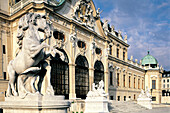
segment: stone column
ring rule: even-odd
[[[108,92],[109,84],[108,86],[109,83],[108,78],[108,74],[109,74],[107,70],[105,73],[104,71],[104,78],[105,88],[105,92],[108,93]]]
[[[76,98],[75,87],[75,64],[69,64],[69,99],[73,99]]]
[[[3,79],[3,53],[2,48],[3,50],[2,45],[2,29],[0,24],[0,54],[1,52],[0,59],[0,65],[1,63],[0,68],[0,79]],[[0,22],[1,22],[1,21],[0,20]]]
[[[89,91],[93,90],[92,89],[92,85],[94,82],[94,68],[89,68]]]

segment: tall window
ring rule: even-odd
[[[117,58],[119,58],[119,49],[117,47]]]
[[[3,72],[4,80],[6,80],[6,72]]]
[[[109,50],[110,48],[109,52],[111,56],[112,54],[112,47],[113,46],[109,45]]]
[[[111,71],[110,73],[110,85],[113,85],[112,75],[113,75]]]
[[[81,55],[77,57],[75,64],[76,64],[75,71],[75,82],[76,94],[77,98],[80,98],[85,99],[87,94],[89,90],[89,74],[88,65],[89,67],[87,59],[83,56],[82,57]]]
[[[136,95],[134,93],[134,101],[136,99]]]
[[[104,81],[104,67],[101,61],[96,61],[94,67],[95,71],[94,69],[94,83],[97,84],[102,80]]]
[[[140,89],[140,79],[138,79],[138,89]]]
[[[135,80],[135,76],[134,79],[134,87],[135,89],[135,84],[136,84]]]
[[[131,83],[131,77],[129,75],[129,88],[132,86],[130,85]]]
[[[156,80],[152,80],[152,89],[156,89]]]
[[[117,100],[120,101],[120,97],[119,95]]]
[[[117,73],[117,86],[121,85],[119,83],[119,73]]]
[[[142,88],[143,90],[144,81],[143,79],[142,82]]]
[[[124,96],[124,101],[126,101],[126,96]]]
[[[125,52],[123,52],[123,60],[125,60]]]
[[[57,53],[55,56],[50,62],[51,68],[51,83],[53,87],[55,95],[64,95],[67,100],[69,97],[69,67],[68,65],[69,61],[67,56],[65,52],[63,51],[65,50],[59,50],[64,53],[65,59],[64,61],[61,60],[59,55]]]
[[[125,88],[125,75],[123,75],[123,85]]]
[[[3,54],[6,54],[5,44],[4,46],[3,44]]]

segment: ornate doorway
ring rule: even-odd
[[[80,98],[85,99],[86,97],[87,92],[88,94],[89,88],[89,75],[88,64],[87,59],[83,56],[79,55],[81,56],[78,56],[75,63],[76,63],[75,72],[75,82],[76,94],[77,98]]]
[[[59,55],[57,54],[55,55],[55,59],[54,57],[50,62],[51,68],[51,83],[54,89],[55,95],[64,95],[67,100],[69,97],[69,67],[68,65],[69,61],[67,56],[65,52],[63,51],[65,50],[60,49],[58,49],[64,53],[65,57],[64,61],[61,60]]]

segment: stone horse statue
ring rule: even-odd
[[[48,79],[47,77],[48,82],[47,91],[48,91],[52,94],[54,93],[50,80],[50,76],[51,68],[49,64],[46,60],[49,56],[52,56],[56,54],[54,53],[58,53],[62,59],[64,58],[64,54],[46,43],[44,41],[52,36],[51,29],[51,24],[49,20],[46,20],[46,17],[43,15],[32,13],[27,13],[26,15],[20,18],[19,23],[17,37],[18,39],[19,51],[14,59],[10,61],[8,67],[7,66],[9,76],[9,80],[7,92],[6,96],[18,96],[19,93],[19,97],[23,93],[25,94],[24,97],[27,93],[31,93],[40,92],[42,79],[43,81],[41,74],[44,73],[42,70],[46,69],[46,75],[49,74]],[[40,79],[38,85],[37,83],[38,91],[35,87],[35,82],[38,75]],[[45,38],[41,38],[39,34],[39,30],[45,34]],[[44,47],[45,48],[49,50],[50,51],[45,51]],[[17,88],[18,86],[18,90],[16,90]],[[15,81],[18,80],[17,82]],[[16,85],[17,87],[14,86]]]

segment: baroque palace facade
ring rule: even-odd
[[[57,53],[55,58],[51,60],[50,64],[52,68],[51,73],[51,81],[56,95],[64,95],[68,99],[73,99],[80,98],[85,99],[86,95],[91,88],[92,83],[97,83],[101,80],[104,80],[106,93],[109,93],[109,97],[111,100],[126,101],[129,97],[133,100],[137,99],[142,89],[149,89],[153,99],[153,103],[161,103],[162,93],[161,87],[162,73],[163,68],[159,67],[157,60],[148,53],[140,62],[132,57],[128,61],[128,49],[129,45],[127,42],[127,36],[122,36],[121,31],[116,32],[113,25],[111,27],[106,19],[103,23],[100,18],[100,9],[96,9],[92,0],[1,0],[0,3],[0,51],[0,93],[1,101],[4,100],[5,92],[7,88],[8,77],[7,68],[8,62],[15,57],[18,49],[17,38],[17,28],[19,19],[28,12],[32,12],[47,15],[47,17],[53,24],[53,37],[45,42],[63,52],[66,58],[63,62]],[[45,88],[41,90],[45,93]],[[40,33],[42,37],[45,34]],[[43,84],[46,84],[45,80]]]

